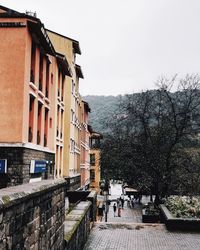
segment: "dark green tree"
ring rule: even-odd
[[[140,188],[155,193],[157,203],[162,196],[171,194],[175,190],[172,190],[174,177],[177,173],[177,168],[176,155],[181,153],[183,154],[186,147],[191,147],[198,135],[200,127],[200,79],[198,75],[187,76],[179,80],[175,77],[170,80],[162,77],[158,82],[158,89],[156,90],[143,92],[139,94],[127,95],[118,108],[118,113],[113,116],[112,119],[107,121],[110,126],[110,131],[109,136],[105,138],[102,157],[104,173],[114,177],[118,177],[123,179],[127,182]]]

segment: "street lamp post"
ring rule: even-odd
[[[108,202],[107,198],[108,192],[106,191],[104,191],[105,201],[105,222],[107,222],[107,218],[108,208]]]

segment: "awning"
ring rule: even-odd
[[[83,73],[81,68],[82,67],[76,64],[75,67],[76,73],[78,77],[84,79]]]
[[[47,54],[54,55],[55,55],[55,51],[53,46],[42,23],[32,21],[28,21],[28,27],[31,33],[39,42]]]
[[[62,72],[66,75],[71,77],[72,76],[72,72],[68,62],[65,56],[59,53],[56,53],[56,56],[58,63],[61,67]]]
[[[126,187],[125,189],[124,187],[125,195],[133,195],[139,192],[138,191],[138,190],[132,188]]]

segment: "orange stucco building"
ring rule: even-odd
[[[102,134],[96,132],[91,129],[93,128],[89,126],[90,136],[89,142],[90,146],[90,152],[89,150],[90,156],[90,189],[93,190],[97,191],[97,193],[100,193],[100,189],[101,171],[101,145],[100,143],[103,138]]]
[[[65,177],[70,181],[75,188],[80,187],[80,141],[81,119],[81,98],[79,92],[79,78],[83,78],[81,67],[75,64],[75,57],[76,53],[80,54],[80,50],[78,42],[69,38],[62,40],[62,36],[50,31],[47,31],[39,19],[32,13],[22,13],[0,6],[0,79],[1,88],[0,111],[0,187],[19,184],[38,180],[46,178]],[[65,48],[61,46],[63,40],[65,44]]]

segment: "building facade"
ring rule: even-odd
[[[89,148],[90,150],[89,143],[89,137],[90,135],[88,121],[89,123],[89,116],[90,108],[88,103],[84,101],[82,101],[81,104],[81,166],[80,164],[81,172],[81,187],[84,191],[85,190],[89,189],[90,179],[90,159]]]
[[[81,187],[81,171],[80,167],[81,141],[81,97],[79,91],[79,79],[84,77],[80,66],[76,64],[76,54],[81,54],[80,46],[78,41],[72,39],[64,36],[55,32],[48,30],[48,34],[56,50],[57,51],[62,54],[65,55],[68,60],[71,71],[71,76],[66,76],[65,100],[65,104],[66,110],[64,118],[64,139],[63,152],[64,152],[62,164],[60,164],[61,171],[57,171],[57,177],[63,177],[68,181],[69,185],[69,189],[77,189]]]
[[[89,127],[90,133],[90,188],[91,190],[95,190],[99,193],[100,193],[100,189],[101,171],[101,153],[100,142],[103,137],[100,133],[94,132],[91,127]]]
[[[81,185],[80,170],[80,151],[81,109],[81,98],[79,92],[79,78],[83,78],[81,67],[75,64],[76,53],[81,54],[80,50],[79,43],[72,39],[64,37],[53,32],[48,31],[34,13],[22,13],[0,6],[0,79],[1,87],[0,110],[0,188],[3,187],[36,181],[43,179],[67,177],[72,189],[78,189]]]

